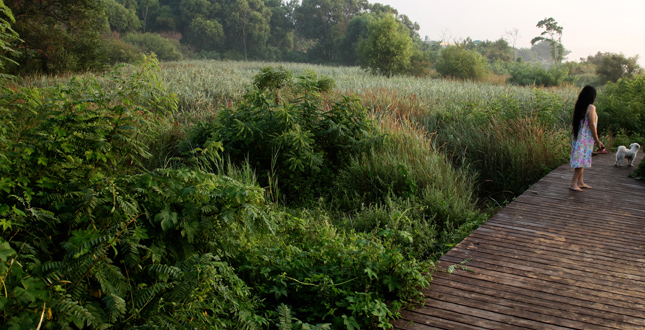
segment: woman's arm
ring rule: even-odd
[[[591,131],[596,144],[598,145],[598,147],[602,149],[604,146],[600,141],[598,136],[597,129],[597,123],[596,108],[594,105],[590,104],[587,109],[587,118],[588,118]]]

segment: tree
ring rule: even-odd
[[[344,34],[349,21],[356,15],[369,8],[369,3],[365,0],[303,0],[300,6],[295,10],[296,28],[296,33],[301,35],[306,39],[312,39],[316,41],[316,44],[311,51],[310,56],[316,58],[329,62],[335,61],[337,54],[337,50],[336,43]]]
[[[218,21],[205,19],[201,15],[192,20],[189,26],[189,39],[192,44],[203,50],[213,50],[223,42],[225,36],[222,25]]]
[[[488,75],[487,63],[484,57],[476,51],[464,49],[463,47],[457,46],[448,46],[441,52],[441,56],[438,62],[435,66],[436,70],[444,77],[451,77],[465,79],[481,79]]]
[[[633,57],[627,58],[622,54],[604,53],[601,57],[596,69],[596,73],[599,77],[601,83],[612,82],[616,82],[622,78],[630,78],[643,70],[640,67],[637,63],[638,59],[638,55]]]
[[[267,0],[266,3],[271,12],[270,25],[270,35],[267,43],[283,55],[293,50],[294,46],[295,23],[294,18],[294,11],[297,5],[297,0],[292,0],[286,3],[281,0]]]
[[[260,53],[266,45],[269,35],[269,23],[271,16],[271,12],[262,0],[235,0],[227,10],[227,34],[229,38],[231,48],[241,47],[242,52],[244,59],[248,59],[250,50],[255,54]]]
[[[514,53],[514,57],[513,59],[514,61],[517,56],[516,55],[516,47],[517,41],[520,37],[519,33],[519,29],[515,28],[512,29],[504,32],[508,42],[512,48]]]
[[[391,15],[387,15],[369,24],[368,28],[369,32],[368,37],[360,42],[358,46],[359,60],[361,67],[369,70],[373,73],[383,74],[389,77],[396,74],[405,72],[409,66],[412,53],[413,42],[409,34],[409,30],[399,21]]]
[[[347,28],[343,37],[339,39],[338,44],[339,48],[337,60],[344,65],[359,65],[359,58],[358,47],[361,41],[368,37],[369,29],[369,24],[377,19],[378,15],[371,13],[367,13],[365,14],[357,15],[349,21]]]
[[[128,9],[121,4],[113,0],[105,0],[105,13],[107,17],[110,28],[112,31],[116,31],[121,33],[128,32],[133,32],[139,29],[140,25],[140,22],[136,15],[133,11]]]
[[[501,38],[496,41],[492,41],[486,40],[478,44],[477,45],[477,51],[483,56],[488,59],[489,62],[493,63],[497,61],[501,61],[508,62],[514,60],[514,53],[507,42],[507,41]]]
[[[141,16],[143,23],[142,22],[143,27],[143,31],[145,34],[147,27],[149,10],[159,5],[159,4],[158,0],[140,0],[139,6],[140,8]]]
[[[550,42],[551,50],[551,56],[555,63],[560,64],[563,58],[564,48],[561,42],[563,28],[557,24],[557,22],[552,18],[546,18],[538,22],[537,27],[546,29],[539,36],[532,39],[530,44],[534,45],[539,42],[544,41]]]
[[[14,28],[23,40],[13,48],[19,53],[10,57],[20,64],[20,71],[48,73],[83,70],[90,70],[102,68],[102,41],[100,35],[102,31],[108,31],[109,27],[104,11],[104,0],[47,0],[33,1],[9,0],[4,2],[13,13],[16,20]]]

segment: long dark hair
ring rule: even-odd
[[[572,123],[573,135],[574,139],[577,139],[579,131],[580,123],[584,118],[589,105],[594,103],[596,96],[596,89],[593,87],[588,85],[583,88],[578,97],[577,101],[575,105]]]

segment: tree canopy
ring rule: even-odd
[[[554,18],[550,17],[551,18],[546,18],[538,22],[537,27],[546,29],[539,35],[531,40],[531,44],[534,45],[539,42],[546,41],[550,44],[551,48],[551,55],[553,60],[557,63],[561,63],[563,59],[564,51],[564,47],[561,42],[563,28],[556,22]]]
[[[401,22],[396,20],[392,15],[387,15],[379,19],[373,21],[368,24],[367,37],[359,42],[358,47],[358,53],[360,57],[360,66],[375,73],[380,73],[389,77],[395,74],[405,72],[410,64],[413,43],[409,31]]]

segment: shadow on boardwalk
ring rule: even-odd
[[[430,289],[424,291],[426,298],[425,306],[401,312],[403,319],[394,322],[395,328],[408,329],[645,329],[645,182],[627,177],[636,167],[614,167],[614,154],[594,155],[592,168],[585,169],[585,182],[594,188],[577,193],[568,189],[573,171],[567,163],[553,171],[520,196],[445,255],[438,264],[439,271],[434,274]],[[446,273],[447,266],[462,263],[466,266],[456,267],[452,274]],[[644,158],[641,152],[635,165]]]

